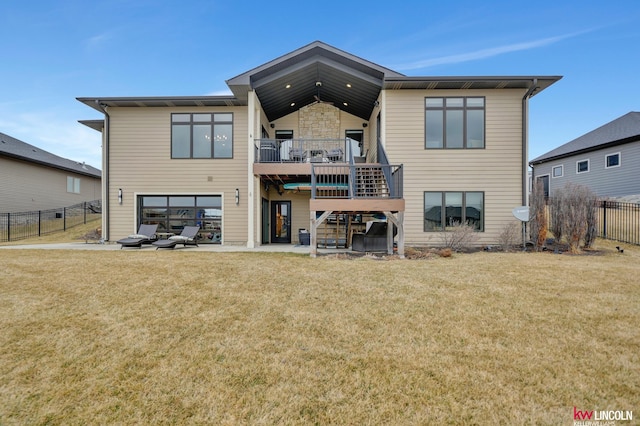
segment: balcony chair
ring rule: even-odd
[[[344,160],[343,159],[343,151],[340,147],[335,149],[331,149],[327,154],[327,159],[332,162],[336,162]]]
[[[130,235],[126,238],[117,241],[118,244],[121,244],[121,249],[124,247],[136,247],[141,248],[142,243],[150,243],[157,239],[156,236],[157,224],[141,224],[137,232],[139,233]]]
[[[156,248],[156,250],[160,248],[169,248],[174,249],[178,243],[182,243],[185,248],[187,244],[198,246],[197,241],[197,235],[200,229],[200,226],[184,226],[184,227],[180,235],[176,235],[172,236],[167,239],[159,240],[152,243]]]
[[[289,159],[294,162],[305,162],[307,158],[307,152],[304,150],[300,148],[291,148],[289,151]]]

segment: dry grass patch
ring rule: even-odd
[[[637,284],[637,250],[627,249],[623,255],[575,256],[523,253],[479,253],[390,262],[363,257],[351,260],[328,257],[313,259],[295,254],[211,253],[188,251],[3,251],[0,255],[0,329],[0,424],[170,423],[245,424],[554,424],[571,422],[573,407],[638,410],[640,387],[640,291]]]

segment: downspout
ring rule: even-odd
[[[94,100],[105,116],[103,140],[103,153],[102,176],[102,241],[109,241],[109,215],[110,211],[109,194],[109,163],[110,165],[109,156],[109,146],[110,124],[110,117],[107,111],[107,106],[103,104],[98,100]]]
[[[527,188],[528,190],[528,99],[530,98],[537,87],[537,78],[533,78],[532,83],[522,99],[522,205],[524,206],[528,205]]]

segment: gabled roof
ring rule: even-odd
[[[530,161],[530,165],[538,164],[582,153],[631,142],[640,141],[640,112],[630,112],[588,133],[573,140]]]
[[[529,94],[533,96],[559,80],[561,76],[431,77],[408,77],[398,72],[366,60],[319,41],[315,41],[226,81],[233,94],[232,96],[176,97],[78,98],[78,100],[99,111],[104,112],[104,107],[228,106],[247,106],[249,91],[254,90],[268,121],[274,121],[315,102],[330,103],[341,110],[368,121],[382,90],[427,89],[516,89],[533,90]],[[98,131],[100,124],[95,122],[82,122]]]
[[[383,84],[384,77],[402,77],[402,74],[351,54],[319,41],[316,41],[228,80],[227,84],[237,98],[246,99],[248,90],[254,89],[268,118],[271,122],[318,100],[331,103],[338,108],[368,121]]]
[[[91,166],[71,160],[60,157],[0,132],[0,156],[8,157],[17,159],[62,170],[97,178],[101,178],[101,171]]]

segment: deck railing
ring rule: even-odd
[[[257,139],[255,142],[255,162],[260,163],[325,163],[348,162],[350,156],[360,156],[360,147],[358,142],[349,138],[343,139]]]
[[[403,198],[403,165],[393,165],[365,164],[313,164],[311,175],[311,199],[333,198],[344,199],[380,198],[399,199]]]

